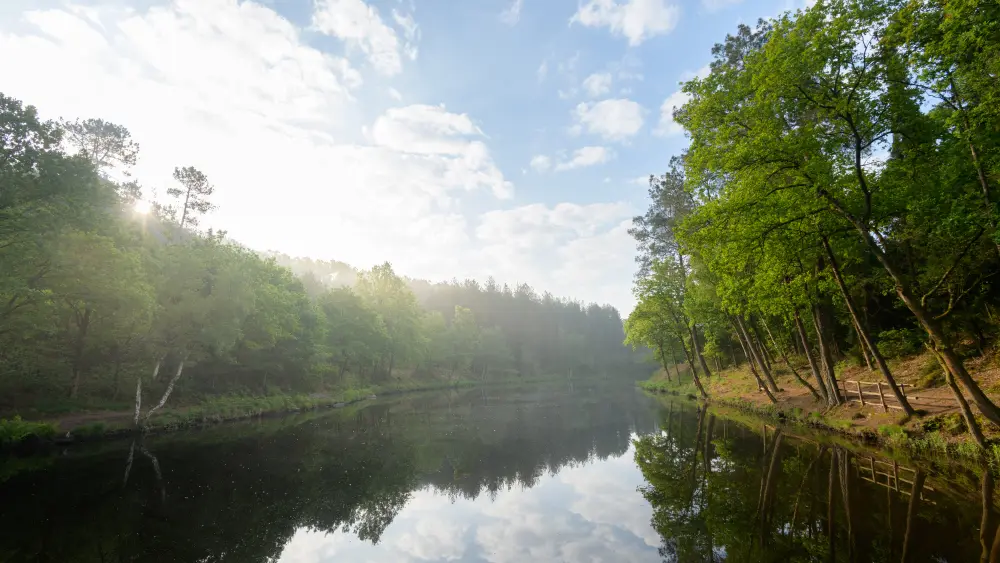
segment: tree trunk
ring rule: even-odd
[[[893,394],[907,415],[911,416],[916,413],[898,386],[877,346],[865,327],[861,323],[856,307],[846,285],[831,246],[824,235],[822,242],[836,281],[856,329],[861,339],[860,344],[864,349],[865,345],[871,352],[883,376],[888,383]]]
[[[83,370],[83,354],[91,317],[91,309],[86,307],[82,316],[77,316],[77,334],[74,343],[73,349],[72,372],[72,382],[70,398],[75,400],[78,396],[81,374]]]
[[[948,385],[956,399],[957,404],[969,430],[978,445],[985,450],[986,447],[986,440],[976,419],[967,401],[955,382],[954,377],[945,364],[944,360],[930,342],[925,345],[935,357],[944,373]]]
[[[703,371],[706,377],[711,377],[711,372],[708,367],[707,363],[701,351],[700,345],[698,344],[697,331],[693,323],[689,323],[689,330],[692,341],[692,345],[693,351],[699,360],[699,364]]]
[[[682,337],[680,340],[682,348],[688,361],[692,374],[692,379],[702,398],[708,398],[708,394],[703,387],[695,367],[694,360],[691,354],[684,343]]]
[[[113,400],[118,400],[120,389],[120,375],[122,359],[121,358],[121,352],[119,346],[115,345],[113,356],[114,358],[113,381],[113,392],[112,396]]]
[[[761,356],[761,353],[756,349],[749,333],[745,328],[745,324],[740,316],[736,315],[736,322],[741,333],[745,341],[751,356],[756,363],[764,377],[764,379],[772,393],[778,392],[778,389],[769,370],[767,368]]]
[[[1000,426],[1000,409],[990,400],[968,372],[947,338],[940,324],[920,300],[913,295],[911,285],[907,282],[898,266],[885,254],[867,226],[855,216],[842,207],[838,201],[825,192],[821,192],[821,196],[853,225],[871,252],[882,265],[894,282],[896,294],[907,307],[925,330],[944,360],[948,369],[970,394],[982,414],[995,425]]]
[[[825,401],[829,402],[829,394],[809,345],[808,337],[797,308],[793,310],[793,319],[803,348],[803,352],[806,357],[812,373],[817,383],[818,389]]]
[[[152,415],[152,414],[163,407],[171,394],[176,383],[182,374],[186,359],[187,359],[187,354],[185,354],[180,361],[174,376],[169,382],[167,387],[159,403],[148,411],[144,418],[147,422]]]
[[[667,381],[671,382],[669,367],[666,361],[664,350],[664,346],[662,340],[657,341],[657,347],[659,354],[659,359],[665,373]]]
[[[141,409],[141,398],[142,382],[141,376],[137,378],[137,384],[135,398],[134,427],[139,427],[139,421]]]
[[[746,324],[750,327],[750,330],[762,357],[767,367],[769,372],[773,371],[772,363],[774,363],[769,350],[767,349],[766,344],[751,316],[747,318]]]
[[[736,331],[737,339],[742,348],[751,372],[758,384],[758,389],[764,391],[772,403],[777,403],[776,399],[768,387],[761,378],[757,371],[755,364],[748,350],[745,342],[735,321],[731,317],[730,321]]]
[[[391,379],[394,365],[394,359],[395,355],[392,351],[389,356],[388,372],[387,373],[388,378]]]
[[[826,381],[829,393],[828,400],[829,404],[836,406],[842,404],[843,402],[838,386],[831,353],[826,338],[826,331],[824,325],[822,312],[819,305],[813,304],[812,313],[814,328],[817,334],[817,338],[822,370]]]
[[[785,363],[791,371],[793,375],[799,382],[801,384],[807,388],[816,400],[821,400],[819,393],[801,376],[790,362],[786,353],[783,348],[779,346],[776,340],[770,330],[766,322],[762,318],[762,323],[775,349],[780,355]]]
[[[681,375],[679,369],[679,362],[676,357],[675,352],[673,345],[672,344],[670,348],[671,354],[671,361],[673,362],[673,366],[676,378],[677,384],[681,384]]]

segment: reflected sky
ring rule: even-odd
[[[484,494],[473,500],[461,497],[453,498],[428,486],[413,492],[408,502],[385,531],[377,545],[362,541],[349,532],[327,533],[299,528],[280,556],[279,563],[314,563],[338,561],[388,562],[423,561],[449,561],[502,563],[529,561],[660,561],[657,550],[661,540],[650,524],[652,510],[637,488],[645,482],[633,459],[634,450],[630,446],[623,456],[595,459],[566,466],[556,473],[543,475],[534,487],[515,486],[492,495]]]
[[[281,563],[452,561],[484,562],[723,561],[730,563],[860,563],[1000,561],[1000,519],[992,475],[966,467],[880,458],[813,435],[718,417],[688,401],[649,398],[631,387],[571,384],[543,386],[497,387],[395,397],[341,409],[262,419],[85,447],[54,450],[48,456],[0,461],[0,563],[67,561],[83,563],[115,561]]]

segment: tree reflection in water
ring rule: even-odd
[[[715,419],[723,432],[702,432],[706,418],[711,429],[714,416],[686,402],[668,406],[660,426],[665,430],[636,439],[635,459],[648,484],[640,490],[655,511],[651,523],[662,539],[659,555],[668,562],[867,562],[970,561],[995,562],[1000,552],[1000,531],[995,517],[993,481],[988,473],[952,468],[938,473],[931,489],[927,471],[878,461],[836,445],[825,444],[769,426],[751,428],[735,422]],[[674,418],[698,421],[694,424],[675,423]],[[980,495],[969,486],[981,480]]]

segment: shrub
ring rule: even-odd
[[[922,348],[922,340],[919,332],[912,329],[893,329],[879,333],[878,342],[877,342],[879,349],[886,358],[899,358],[917,353]]]
[[[918,377],[917,388],[923,389],[940,386],[945,384],[945,375],[936,359],[932,357],[928,357],[925,362],[921,367],[918,373]]]
[[[4,446],[15,445],[32,436],[44,439],[53,438],[58,430],[53,424],[24,421],[19,416],[15,416],[12,420],[0,419],[0,446]]]

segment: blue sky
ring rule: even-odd
[[[626,232],[631,217],[646,207],[646,185],[638,179],[663,172],[670,157],[684,148],[684,135],[664,116],[681,98],[677,82],[705,71],[711,48],[742,21],[750,22],[796,7],[787,0],[235,0],[7,0],[0,5],[0,51],[18,55],[0,59],[3,92],[35,105],[46,117],[101,117],[127,126],[143,149],[134,171],[150,199],[164,199],[174,166],[196,165],[214,181],[219,209],[203,222],[256,249],[345,261],[362,268],[389,259],[402,274],[434,280],[494,276],[503,283],[526,282],[561,296],[613,304],[625,314],[632,308],[633,245]]]

